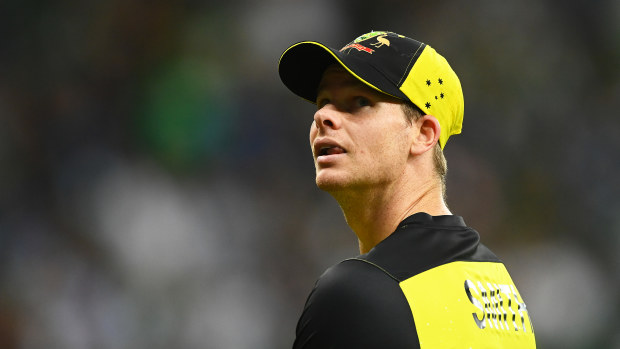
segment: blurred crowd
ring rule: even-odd
[[[521,289],[534,323],[540,349],[620,348],[620,74],[620,2],[612,0],[405,1],[333,0],[196,1],[64,1],[4,0],[0,4],[0,348],[16,348],[288,348],[292,344],[296,322],[308,292],[325,267],[357,254],[357,241],[331,197],[315,188],[308,133],[314,106],[291,94],[279,81],[276,65],[283,50],[295,41],[318,40],[337,48],[369,30],[389,30],[427,42],[447,58],[461,79],[465,97],[464,134],[453,137],[445,149],[448,162],[448,203],[452,211],[481,233],[483,241],[503,259]]]

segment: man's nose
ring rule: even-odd
[[[327,104],[315,112],[314,117],[315,125],[319,130],[332,129],[336,129],[340,128],[341,124],[341,116],[339,111],[332,105]]]

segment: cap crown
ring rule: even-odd
[[[374,31],[369,33],[361,35],[339,50],[345,61],[358,63],[352,65],[364,65],[368,67],[356,69],[355,73],[359,74],[364,79],[366,83],[386,93],[391,94],[402,99],[407,99],[406,95],[399,89],[410,69],[416,61],[426,45],[420,42],[395,33],[382,31]],[[383,79],[374,78],[375,74],[380,74]]]

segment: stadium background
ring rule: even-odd
[[[312,163],[307,138],[313,107],[290,94],[280,83],[276,67],[280,53],[292,42],[314,38],[337,48],[368,30],[391,30],[428,42],[447,58],[462,80],[466,100],[464,132],[447,145],[449,203],[507,263],[531,310],[540,348],[620,348],[620,176],[620,77],[620,2],[567,0],[381,1],[324,0],[308,1],[28,1],[4,0],[0,5],[0,348],[289,348],[298,314],[315,279],[327,266],[356,253],[356,241],[331,197],[314,188]]]

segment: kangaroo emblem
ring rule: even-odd
[[[389,46],[390,46],[390,41],[385,37],[388,36],[384,34],[384,35],[377,36],[377,41],[378,42],[374,43],[369,44],[375,47],[378,48],[384,45]]]

